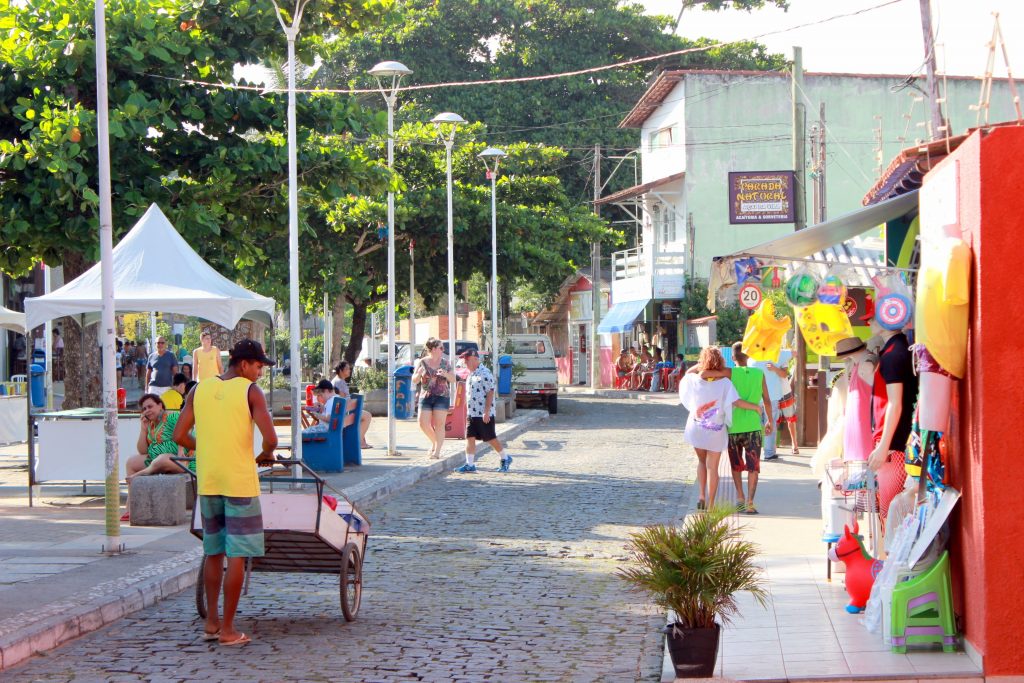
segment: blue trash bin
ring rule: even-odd
[[[498,393],[501,395],[508,395],[512,394],[512,376],[513,360],[510,355],[504,355],[499,357]]]
[[[393,408],[396,419],[408,420],[415,418],[414,411],[415,394],[412,383],[413,365],[404,365],[396,368],[394,376],[395,387]]]
[[[45,371],[42,365],[33,363],[30,368],[30,382],[31,400],[33,407],[37,408],[44,407],[46,403],[45,376]]]
[[[45,372],[45,350],[37,348],[33,350],[33,362],[41,366]]]

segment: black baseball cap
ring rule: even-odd
[[[473,348],[470,348],[459,354],[459,357],[465,359],[471,357],[479,357],[479,354],[477,350]]]
[[[245,360],[253,361],[257,361],[266,366],[271,366],[276,365],[274,361],[267,357],[261,344],[251,339],[242,339],[236,343],[230,352],[231,361],[238,362]]]

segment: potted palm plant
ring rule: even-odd
[[[761,569],[755,562],[757,546],[742,539],[741,529],[731,520],[735,507],[717,506],[713,509],[688,517],[681,525],[655,525],[633,534],[628,544],[631,558],[629,565],[619,570],[619,575],[634,587],[650,595],[656,604],[674,614],[676,620],[666,628],[669,650],[678,678],[714,676],[721,626],[728,623],[738,610],[734,595],[741,591],[750,592],[760,605],[766,605],[767,594],[762,585]]]

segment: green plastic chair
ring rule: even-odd
[[[958,639],[952,602],[952,591],[948,551],[945,551],[934,565],[918,577],[896,585],[893,590],[891,611],[892,631],[891,651],[895,653],[905,653],[907,644],[941,643],[945,652],[955,652]]]

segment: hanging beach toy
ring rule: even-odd
[[[783,269],[776,265],[762,266],[761,277],[762,290],[773,290],[781,288],[783,283],[782,279]]]
[[[800,268],[789,279],[786,284],[785,294],[788,301],[792,306],[799,307],[810,305],[815,302],[819,284],[817,278],[809,271],[805,268]]]
[[[843,306],[847,295],[847,290],[846,286],[839,276],[830,271],[823,281],[817,292],[817,298],[820,303]]]
[[[875,319],[882,328],[889,330],[896,331],[904,329],[913,319],[914,312],[911,292],[905,282],[896,275],[872,278],[877,287],[875,307]]]

